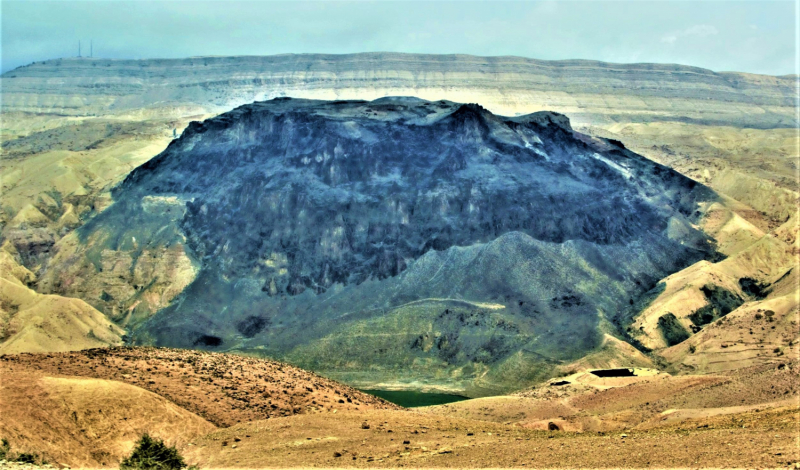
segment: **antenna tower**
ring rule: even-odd
[[[90,40],[90,56],[88,57],[92,58],[93,56],[93,40]]]
[[[79,39],[78,50],[78,57],[81,57],[81,43]]]

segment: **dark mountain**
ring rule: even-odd
[[[512,118],[493,115],[479,105],[403,98],[333,102],[279,99],[244,106],[204,122],[195,122],[161,154],[135,170],[113,191],[114,204],[81,228],[71,256],[74,265],[89,266],[78,276],[64,262],[51,273],[53,289],[68,293],[83,289],[83,298],[132,328],[133,341],[169,346],[233,350],[282,358],[354,384],[444,388],[475,395],[517,387],[547,376],[557,367],[597,350],[605,333],[616,335],[628,325],[632,307],[661,278],[715,253],[705,236],[690,224],[700,215],[698,203],[715,199],[715,193],[674,171],[626,150],[621,143],[590,138],[572,131],[566,116],[545,112]],[[164,301],[163,279],[172,274],[157,270],[159,255],[177,249],[192,261],[193,277],[185,289]]]

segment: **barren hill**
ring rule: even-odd
[[[629,334],[660,352],[674,371],[716,371],[779,360],[797,334],[796,324],[800,306],[796,281],[798,261],[797,172],[800,163],[795,149],[794,78],[712,71],[679,65],[614,64],[586,61],[543,61],[521,58],[369,53],[342,55],[300,55],[143,60],[62,59],[36,63],[2,75],[2,206],[0,216],[4,278],[14,284],[2,291],[0,321],[5,349],[14,351],[90,347],[117,343],[123,333],[111,319],[125,325],[143,309],[152,312],[165,308],[199,276],[200,264],[187,255],[184,240],[138,248],[133,255],[97,251],[91,256],[92,269],[103,272],[105,289],[82,294],[80,286],[88,282],[69,254],[81,249],[71,231],[106,210],[113,201],[108,191],[132,170],[156,155],[192,120],[200,120],[254,100],[283,96],[331,99],[372,99],[390,95],[413,95],[430,99],[480,103],[493,113],[517,116],[545,109],[567,114],[580,132],[609,138],[716,190],[720,200],[702,205],[698,227],[716,241],[716,249],[729,258],[721,263],[702,261],[665,279],[631,308],[638,315]],[[594,337],[598,346],[588,359],[565,358],[556,368],[567,372],[571,366],[646,365],[651,361],[606,333]],[[407,305],[397,318],[409,318],[448,304],[453,296],[436,294],[428,303]],[[351,351],[349,327],[326,323],[329,346]],[[327,368],[332,360],[317,345],[292,352],[295,358]],[[436,330],[454,325],[438,317],[415,329],[432,329],[418,339],[424,349],[435,340]],[[147,199],[147,209],[174,215],[176,199]],[[368,319],[355,319],[360,331],[386,327]],[[79,299],[35,296],[25,288],[41,293],[71,293]],[[504,365],[505,377],[519,377],[519,362]],[[123,306],[102,312],[92,307],[101,296],[103,303]],[[374,351],[387,350],[378,336],[369,336]],[[502,311],[489,309],[492,323],[505,319]],[[664,334],[675,339],[697,336],[670,347]],[[62,285],[51,284],[55,269],[61,271]],[[242,326],[248,332],[259,327],[258,319]],[[355,373],[340,378],[361,381]],[[753,330],[750,321],[763,322]],[[684,229],[673,225],[673,235]]]
[[[216,429],[214,425],[159,395],[135,386],[117,381],[72,376],[60,374],[56,376],[26,368],[8,367],[8,362],[2,362],[0,369],[0,435],[10,442],[12,451],[16,453],[25,452],[44,457],[51,465],[90,468],[117,466],[123,456],[129,454],[135,443],[144,431],[164,440],[171,445],[183,445]]]
[[[114,204],[58,244],[59,251],[39,285],[55,293],[83,298],[130,330],[137,343],[240,351],[288,359],[295,364],[364,386],[390,380],[483,394],[493,390],[518,388],[550,374],[554,366],[578,359],[599,347],[605,332],[620,336],[619,326],[628,323],[631,305],[658,280],[701,259],[715,257],[712,243],[692,223],[699,220],[701,205],[718,200],[712,191],[615,143],[575,133],[564,116],[544,112],[513,118],[494,115],[480,106],[409,98],[389,98],[373,101],[328,102],[285,99],[256,103],[191,126],[167,150],[130,174],[113,192]],[[454,383],[440,372],[460,378]]]
[[[123,382],[154,393],[218,426],[229,426],[235,423],[303,413],[353,409],[397,409],[396,406],[381,399],[289,365],[273,361],[224,354],[159,348],[123,348],[102,348],[63,353],[6,355],[0,356],[0,364],[9,372],[30,371],[53,377],[82,377]]]
[[[564,465],[591,467],[613,464],[624,467],[651,465],[729,467],[759,466],[764,467],[793,466],[800,458],[794,443],[798,413],[797,361],[752,368],[725,375],[672,377],[662,373],[620,378],[575,374],[512,396],[484,398],[420,410],[399,410],[358,392],[285,365],[211,353],[141,348],[114,348],[73,353],[1,356],[0,365],[0,435],[11,440],[13,450],[35,452],[60,465],[115,467],[144,430],[177,446],[190,463],[208,467],[241,468],[303,466],[350,467],[442,466],[453,465],[473,467]],[[267,390],[276,398],[289,391],[288,397],[303,406],[300,413],[276,413],[263,420],[261,395]],[[322,412],[314,413],[294,391],[302,384],[319,389],[313,394]],[[191,407],[218,418],[227,417],[230,427],[218,428],[185,408]],[[350,397],[357,407],[324,398]],[[249,402],[231,401],[231,397],[248,398]],[[244,423],[237,418],[258,418]],[[173,401],[181,397],[184,407]]]

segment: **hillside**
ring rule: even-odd
[[[182,201],[166,196],[142,200],[152,227],[167,227],[146,247],[139,235],[121,250],[97,249],[83,257],[87,243],[73,231],[109,208],[115,201],[110,192],[133,170],[160,153],[187,125],[257,100],[283,96],[329,99],[373,99],[395,94],[480,103],[492,114],[519,117],[542,109],[565,114],[579,133],[612,140],[588,139],[607,151],[618,141],[627,148],[714,189],[716,197],[698,204],[699,213],[688,218],[695,227],[673,223],[669,236],[680,240],[701,229],[721,255],[675,272],[615,253],[607,258],[628,263],[642,285],[612,293],[587,289],[587,284],[608,282],[607,273],[596,274],[597,259],[587,267],[585,246],[563,244],[564,252],[517,235],[478,244],[503,257],[536,255],[517,280],[504,274],[490,283],[517,285],[528,296],[543,301],[540,290],[527,287],[528,281],[573,283],[574,279],[550,279],[535,272],[537,265],[553,265],[593,279],[577,289],[599,302],[579,308],[602,306],[604,318],[578,326],[575,338],[560,338],[502,364],[460,373],[460,367],[438,370],[444,360],[460,361],[505,354],[520,346],[505,334],[493,339],[467,329],[457,342],[464,355],[452,358],[451,338],[440,333],[459,328],[460,317],[440,317],[439,307],[464,317],[488,314],[485,326],[511,323],[522,339],[553,323],[520,323],[504,300],[462,302],[446,284],[463,286],[459,272],[437,274],[424,302],[413,301],[419,280],[431,279],[441,265],[453,262],[476,277],[484,267],[478,251],[448,249],[446,261],[430,256],[424,277],[387,288],[369,292],[368,299],[379,298],[377,307],[391,312],[390,319],[348,316],[346,323],[320,318],[320,329],[303,329],[303,334],[326,339],[309,345],[280,344],[264,349],[246,336],[264,326],[259,319],[272,313],[258,311],[234,328],[208,334],[207,342],[241,335],[233,349],[252,354],[277,354],[361,385],[459,390],[475,385],[475,394],[487,393],[496,383],[510,381],[520,386],[541,378],[520,373],[534,366],[557,374],[588,367],[661,365],[674,372],[719,372],[742,366],[779,362],[798,338],[798,201],[793,76],[775,77],[661,64],[615,64],[587,61],[542,61],[524,58],[369,53],[342,55],[288,55],[264,57],[217,57],[159,60],[60,59],[36,63],[3,74],[0,134],[2,199],[0,211],[0,278],[0,350],[8,352],[59,350],[119,344],[125,328],[167,308],[192,286],[224,302],[250,289],[246,283],[227,293],[195,283],[207,271],[179,227]],[[392,379],[409,364],[433,371],[425,381],[398,383]],[[321,345],[353,353],[371,348],[366,358],[346,363],[327,355]],[[362,310],[368,301],[354,294],[330,309]],[[629,336],[658,354],[647,358],[620,340]],[[173,316],[168,320],[204,331],[219,327]],[[376,354],[387,367],[362,374],[366,362]],[[276,257],[257,269],[281,270],[284,260]],[[391,355],[415,341],[422,351]],[[560,340],[576,347],[551,356]],[[398,334],[379,337],[369,332],[381,327]],[[476,285],[474,294],[482,298],[492,286]],[[123,241],[87,240],[97,248]],[[303,328],[300,320],[280,328]],[[554,257],[572,260],[556,265]]]
[[[29,371],[44,375],[88,378],[125,383],[154,393],[218,426],[225,427],[241,422],[304,413],[354,409],[394,409],[398,407],[373,396],[286,364],[267,360],[197,351],[157,348],[122,348],[102,348],[63,353],[6,355],[0,356],[0,364],[10,372]]]
[[[392,380],[400,387],[440,387],[476,394],[518,388],[549,375],[556,365],[576,360],[600,347],[604,332],[619,336],[636,300],[663,277],[714,254],[713,244],[691,222],[699,220],[700,204],[718,200],[713,191],[613,143],[575,133],[564,116],[545,112],[513,118],[494,115],[480,106],[406,98],[389,98],[374,101],[328,102],[282,99],[252,104],[189,127],[167,150],[133,172],[113,191],[113,205],[58,243],[58,252],[38,286],[46,291],[82,298],[128,329],[137,343],[247,352],[281,358],[326,375],[363,385]]]
[[[124,330],[99,311],[80,299],[38,293],[31,288],[35,283],[37,277],[19,262],[19,258],[10,252],[15,251],[6,244],[0,249],[0,354],[10,354],[24,352],[43,352],[64,351],[121,344]]]
[[[509,396],[489,397],[421,409],[400,409],[357,391],[284,364],[216,353],[145,348],[110,348],[73,353],[0,355],[0,435],[10,440],[13,452],[35,452],[58,466],[115,468],[143,431],[176,445],[188,462],[204,468],[323,467],[432,467],[565,466],[597,467],[611,464],[622,467],[701,465],[705,467],[793,467],[800,459],[795,443],[798,408],[797,360],[788,360],[777,365],[752,367],[729,373],[703,376],[676,376],[641,368],[629,377],[599,376],[586,370]],[[264,406],[271,402],[281,406],[273,413],[264,413]]]
[[[547,430],[551,421],[561,429],[574,432],[606,432],[626,430],[650,430],[691,420],[721,416],[732,417],[741,413],[797,405],[800,393],[796,379],[798,360],[785,357],[783,362],[742,368],[722,374],[688,375],[671,375],[651,369],[635,369],[636,375],[620,377],[599,377],[592,369],[553,379],[541,385],[506,396],[488,397],[426,408],[423,412],[437,415],[511,424],[530,429]],[[600,369],[601,373],[616,370]]]

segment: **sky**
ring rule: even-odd
[[[2,71],[44,59],[77,56],[79,39],[86,56],[92,39],[95,58],[170,58],[210,55],[265,55],[287,53],[345,53],[379,51],[449,54],[460,53],[487,56],[513,55],[541,59],[586,59],[613,62],[648,62],[685,64],[721,71],[738,71],[778,75],[796,73],[796,4],[791,0],[732,1],[726,0],[679,0],[663,1],[633,0],[511,1],[280,1],[152,1],[0,0]]]

